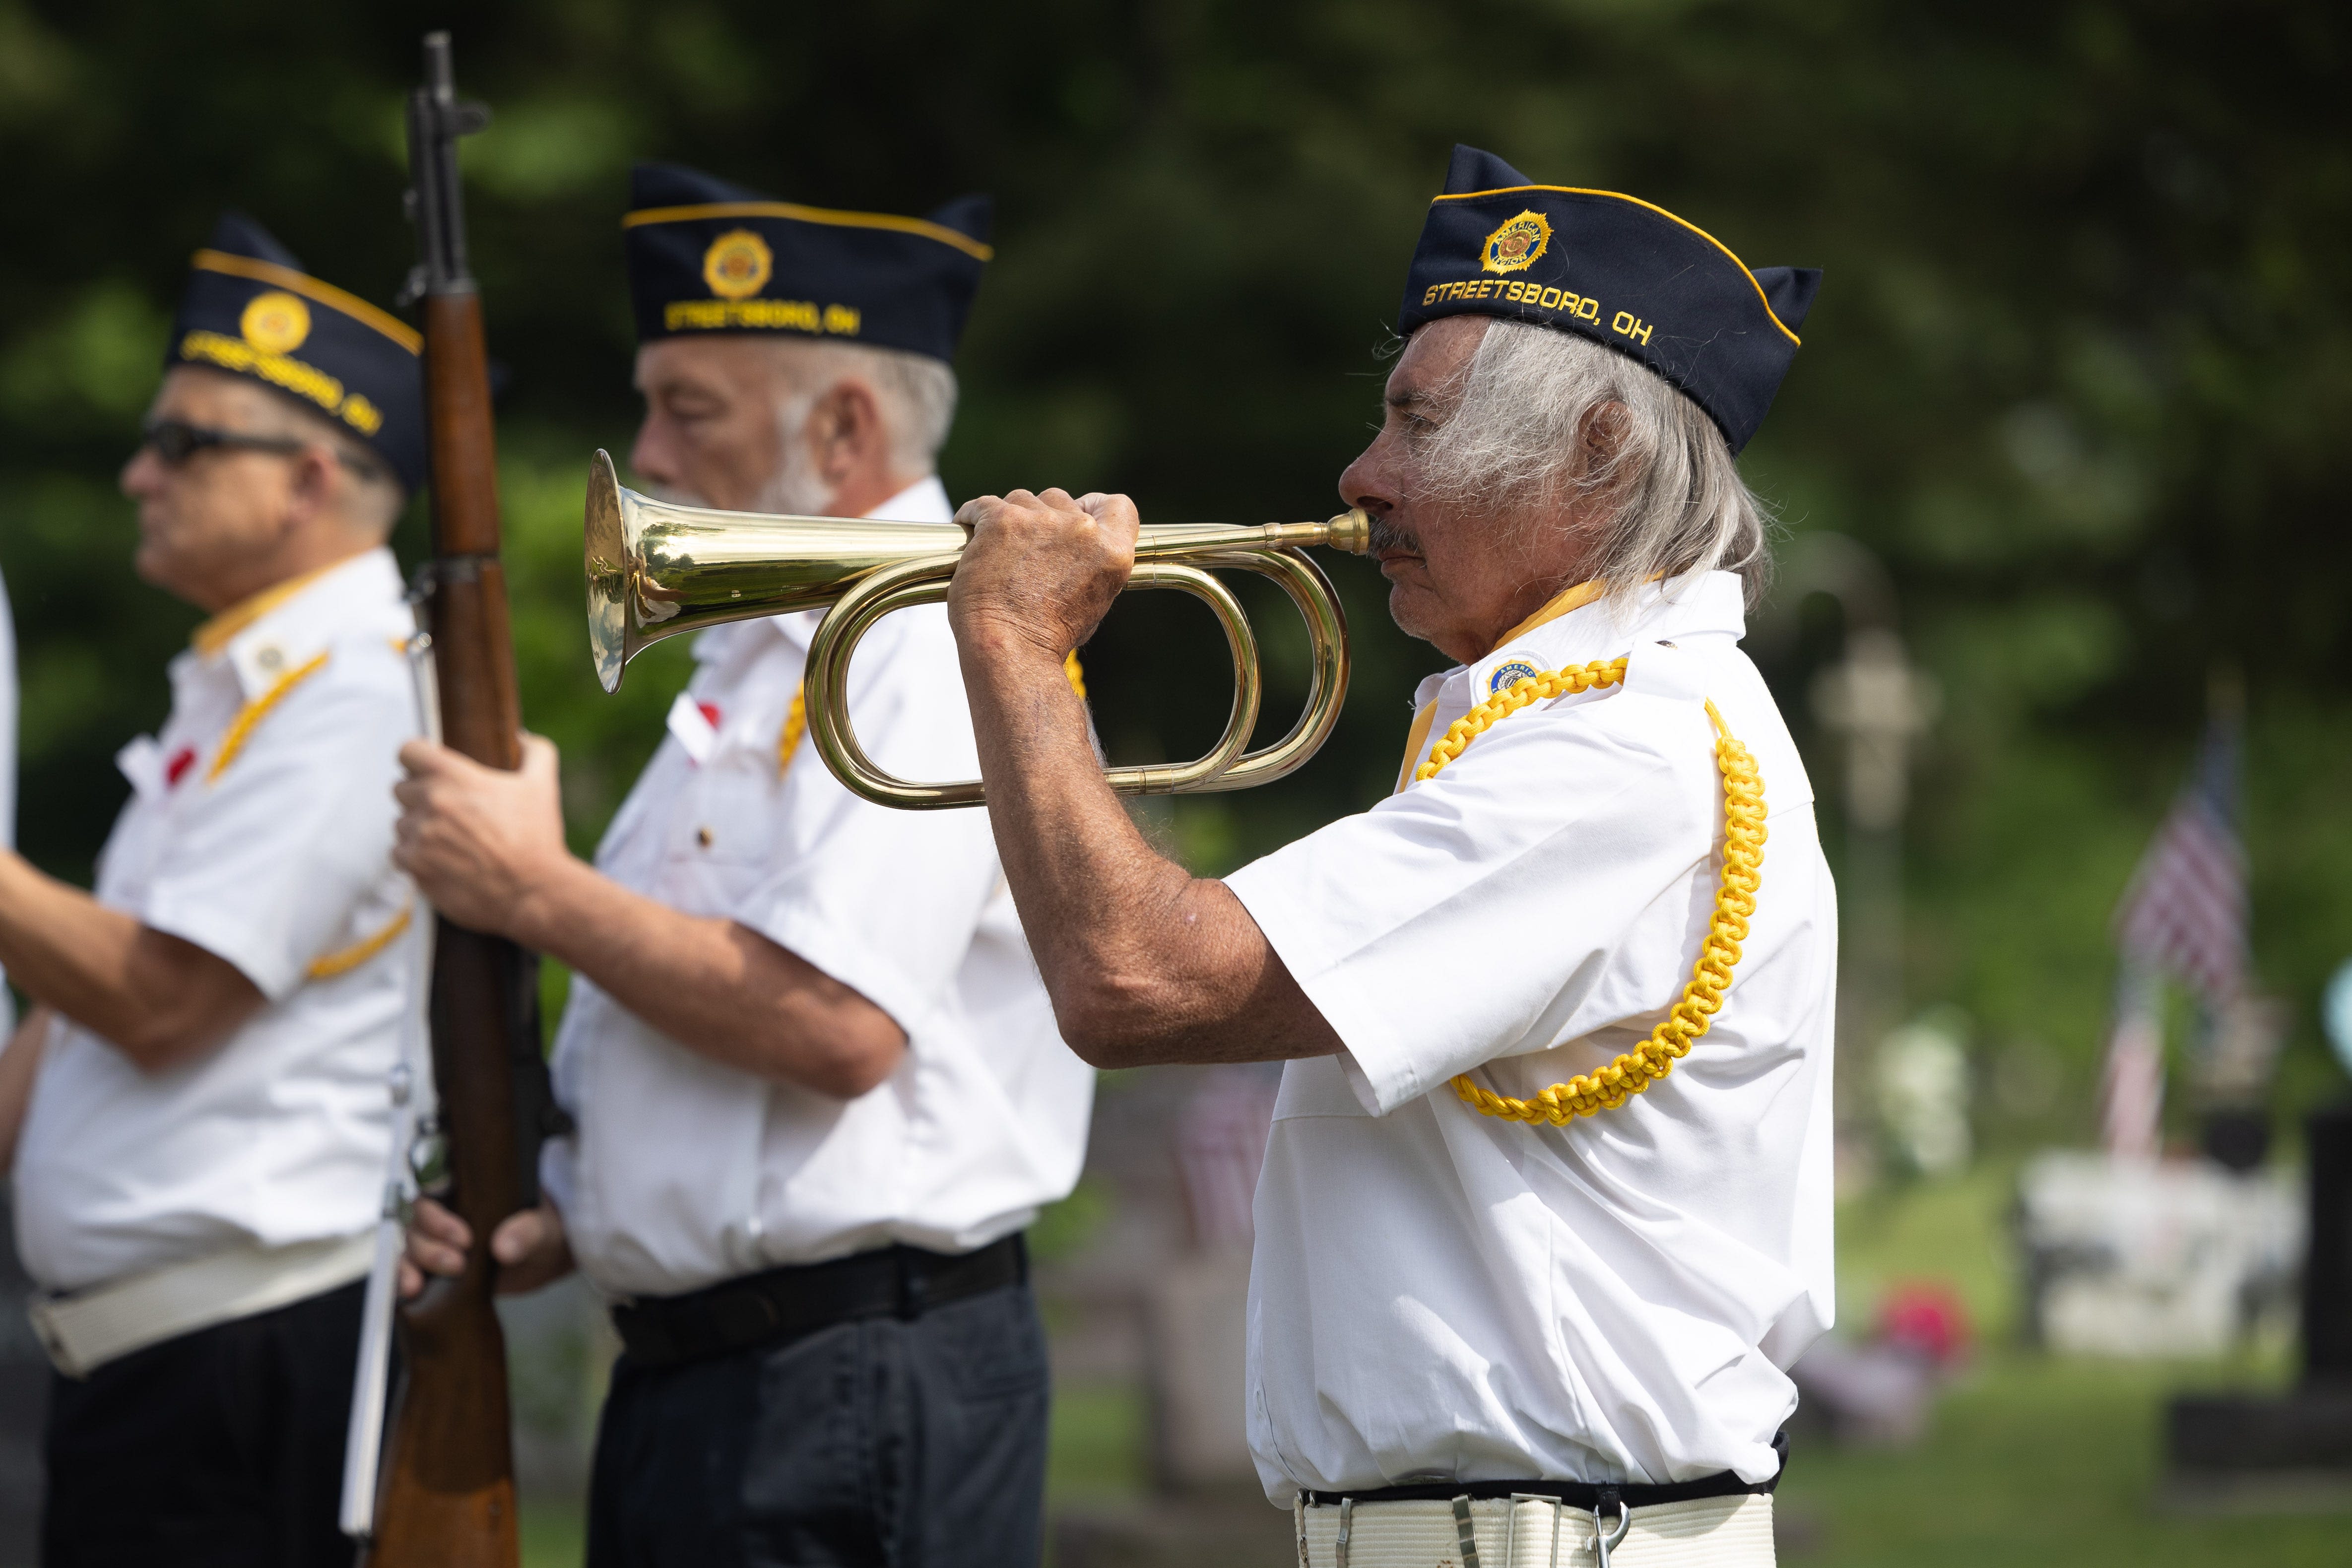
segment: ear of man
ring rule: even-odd
[[[877,392],[863,377],[847,374],[816,395],[803,426],[816,459],[816,468],[830,488],[837,489],[866,469],[888,469],[892,443]]]
[[[406,505],[407,496],[385,462],[354,436],[268,388],[249,386],[247,415],[251,433],[289,437],[311,444],[311,449],[294,458],[293,499],[304,518],[315,517],[376,544],[387,540]]]
[[[866,470],[890,482],[877,501],[930,474],[951,426],[958,399],[958,384],[951,366],[925,355],[866,345],[780,339],[772,345],[780,399],[809,397],[819,403],[833,399],[830,425],[836,435],[848,426],[839,395],[852,388],[862,403],[856,429],[873,442]],[[812,457],[822,457],[824,448],[813,447]]]

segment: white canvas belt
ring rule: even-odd
[[[1300,1506],[1296,1510],[1299,1568],[1596,1568],[1604,1562],[1612,1568],[1773,1568],[1772,1496],[1759,1492],[1632,1508],[1622,1538],[1611,1541],[1604,1558],[1597,1550],[1594,1512],[1548,1498],[1375,1501]],[[1613,1512],[1599,1522],[1615,1538],[1620,1521]]]
[[[68,1377],[82,1378],[109,1362],[154,1344],[221,1323],[268,1311],[350,1283],[367,1275],[373,1264],[373,1231],[270,1248],[255,1245],[143,1272],[67,1296],[36,1296],[27,1304],[32,1325],[57,1369]]]

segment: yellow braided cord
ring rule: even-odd
[[[1064,667],[1065,677],[1075,695],[1083,701],[1087,696],[1084,677],[1083,668],[1074,648],[1066,657]]]
[[[804,686],[796,688],[782,729],[778,748],[778,771],[780,776],[787,771],[805,734],[806,727]]]
[[[1457,720],[1433,747],[1428,759],[1414,773],[1415,783],[1433,777],[1496,722],[1537,701],[1617,684],[1624,679],[1629,659],[1622,658],[1522,679]]]
[[[1665,1019],[1642,1044],[1591,1075],[1580,1074],[1528,1100],[1498,1095],[1460,1074],[1451,1081],[1459,1098],[1485,1116],[1558,1126],[1603,1109],[1614,1109],[1669,1073],[1721,1008],[1755,912],[1767,827],[1762,781],[1752,754],[1731,735],[1711,700],[1705,706],[1717,732],[1716,753],[1726,795],[1724,862],[1714,910],[1691,979]],[[1617,684],[1624,679],[1628,660],[1620,658],[1522,679],[1452,724],[1414,775],[1416,782],[1433,776],[1496,722],[1538,700]]]
[[[414,907],[403,909],[381,930],[343,949],[319,957],[306,968],[306,977],[314,980],[334,978],[357,968],[382,952],[410,927]]]
[[[216,783],[243,749],[255,727],[302,681],[327,666],[331,654],[323,651],[304,665],[288,673],[268,690],[246,705],[236,717],[226,732],[206,774],[208,784]]]

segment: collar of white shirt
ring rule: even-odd
[[[391,550],[380,546],[316,573],[269,588],[206,622],[194,635],[190,650],[173,660],[174,672],[226,668],[236,678],[245,700],[252,701],[305,666],[341,637],[382,621],[389,637],[395,629],[386,616],[402,603],[403,583]]]
[[[1481,660],[1424,677],[1414,694],[1415,718],[1411,727],[1396,788],[1406,788],[1441,721],[1448,722],[1517,679],[1607,658],[1630,650],[1636,643],[1689,645],[1697,652],[1734,647],[1744,634],[1744,583],[1736,574],[1720,572],[1691,573],[1646,585],[1635,595],[1618,603],[1597,595],[1594,584],[1580,584],[1564,591],[1509,632]]]
[[[1563,614],[1547,617],[1542,612],[1512,630],[1482,660],[1425,679],[1416,699],[1426,703],[1453,678],[1467,674],[1471,689],[1483,700],[1496,673],[1517,661],[1531,661],[1536,674],[1623,653],[1634,643],[1721,638],[1725,647],[1738,641],[1745,632],[1743,583],[1736,574],[1717,571],[1689,574],[1644,587],[1628,602],[1620,604],[1600,597],[1579,603]]]

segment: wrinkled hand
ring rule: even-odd
[[[493,1233],[489,1250],[499,1267],[497,1287],[499,1294],[520,1294],[536,1290],[570,1272],[574,1265],[562,1215],[552,1204],[543,1200],[538,1207],[517,1212],[501,1222]],[[414,1298],[423,1290],[426,1274],[455,1278],[462,1273],[471,1237],[470,1227],[449,1209],[429,1198],[417,1199],[399,1268],[398,1289],[404,1299]]]
[[[404,811],[397,824],[394,862],[411,876],[436,910],[461,926],[527,941],[532,900],[572,863],[563,837],[556,748],[543,737],[526,735],[521,769],[513,772],[486,767],[449,749],[419,739],[404,745],[398,758],[410,775],[394,790]]]
[[[1133,503],[1124,495],[1090,494],[1075,500],[1057,488],[1040,494],[1018,489],[1004,497],[982,497],[965,503],[955,518],[971,534],[958,563],[948,601],[950,622],[960,641],[971,647],[1011,637],[1058,660],[1088,639],[1132,572],[1139,518]]]

